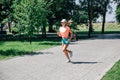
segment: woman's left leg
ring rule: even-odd
[[[67,49],[69,45],[68,44],[66,50],[70,55],[71,58],[73,56],[72,51]]]

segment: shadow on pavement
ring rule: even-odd
[[[72,62],[72,64],[96,64],[100,62],[98,62]]]
[[[0,56],[19,56],[30,55],[30,56],[42,54],[54,54],[51,52],[35,52],[25,51],[14,49],[9,49],[5,51],[4,50],[0,50]]]
[[[30,56],[42,54],[54,54],[51,52],[33,52],[29,54]]]

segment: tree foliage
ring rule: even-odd
[[[50,9],[51,11],[47,17],[49,25],[49,32],[52,32],[54,30],[52,28],[53,24],[60,22],[60,20],[64,18],[69,19],[73,18],[72,19],[74,20],[76,15],[75,10],[76,12],[77,7],[76,9],[77,6],[75,2],[75,0],[47,0],[47,1],[52,3],[52,6],[51,4]]]
[[[102,19],[102,27],[101,32],[104,33],[105,27],[106,18],[106,14],[109,8],[111,13],[112,11],[112,7],[110,5],[111,1],[110,0],[106,0],[102,1],[104,0],[99,0],[98,2],[100,6],[101,12],[98,13],[102,16],[103,21]]]
[[[30,37],[32,36],[34,32],[38,32],[40,31],[40,27],[44,25],[44,23],[45,25],[47,21],[46,17],[48,13],[48,10],[49,4],[47,3],[43,0],[29,0],[31,1],[27,0],[15,0],[13,3],[15,4],[12,6],[13,10],[13,14],[14,20],[20,32],[28,34]]]
[[[71,19],[78,24],[83,23],[87,23],[89,20],[89,38],[93,28],[92,29],[92,24],[93,20],[95,22],[99,16],[102,16],[103,18],[102,32],[104,32],[105,19],[107,10],[109,6],[110,0],[77,0],[80,2],[76,4],[76,0],[1,0],[0,3],[0,12],[1,10],[0,17],[0,22],[2,22],[6,20],[7,18],[7,21],[14,21],[16,25],[16,26],[19,30],[20,33],[25,33],[29,35],[30,36],[32,36],[34,32],[39,32],[41,28],[42,29],[42,33],[46,33],[46,29],[45,27],[47,22],[49,26],[49,32],[53,32],[53,25],[60,23],[60,20],[64,18],[69,19]],[[117,20],[120,21],[119,13],[120,13],[119,7],[120,5],[120,1],[118,0],[114,0],[118,5],[116,12],[117,16]]]
[[[114,0],[117,4],[116,14],[116,18],[117,22],[119,22],[120,24],[120,0]]]
[[[105,22],[106,20],[105,21],[106,15],[106,13],[108,9],[112,9],[111,8],[110,4],[109,6],[110,0],[79,0],[80,4],[80,5],[82,8],[82,10],[83,8],[85,12],[88,12],[89,28],[89,34],[88,34],[90,38],[90,33],[92,32],[93,28],[92,29],[92,24],[93,20],[95,23],[97,19],[99,16],[102,16],[103,20],[102,21],[102,33],[104,33]]]
[[[1,22],[6,18],[7,18],[10,13],[10,2],[7,0],[1,0],[0,3],[0,23],[4,23],[5,22]]]
[[[120,7],[117,7],[116,12],[116,18],[119,23],[120,23]]]
[[[5,23],[9,23],[10,22],[12,18],[11,16],[12,8],[11,10],[12,0],[0,0],[0,27],[2,32],[3,28],[3,27]],[[7,27],[9,27],[9,31],[11,31],[10,28],[10,26]]]

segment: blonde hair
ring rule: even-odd
[[[69,21],[68,19],[67,25],[70,25],[71,22],[72,24],[73,20],[71,18]]]
[[[70,23],[74,21],[71,19],[67,21],[69,22],[67,23]]]

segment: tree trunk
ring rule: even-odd
[[[92,4],[91,0],[88,0],[88,14],[89,18],[88,25],[89,29],[88,36],[89,39],[91,37],[92,27]]]
[[[49,20],[49,28],[48,32],[54,32],[53,27],[53,20]]]
[[[46,38],[46,29],[45,25],[43,25],[42,32],[42,38]]]
[[[92,22],[89,18],[88,25],[89,29],[88,34],[88,38],[92,37],[91,36],[92,30]]]
[[[105,20],[106,14],[103,14],[103,18],[102,25],[102,34],[104,34],[105,26]]]
[[[105,29],[105,25],[106,19],[105,20],[106,16],[107,9],[106,11],[107,7],[107,4],[106,1],[103,9],[104,9],[103,15],[102,28],[102,32],[100,33],[104,34]]]
[[[11,30],[11,23],[9,21],[8,24],[9,32],[13,32]]]
[[[3,28],[4,24],[1,24],[0,31],[3,31]]]
[[[49,25],[49,29],[48,32],[53,32],[53,30],[52,25]]]
[[[29,35],[29,36],[30,46],[32,42],[31,38],[31,35]]]

